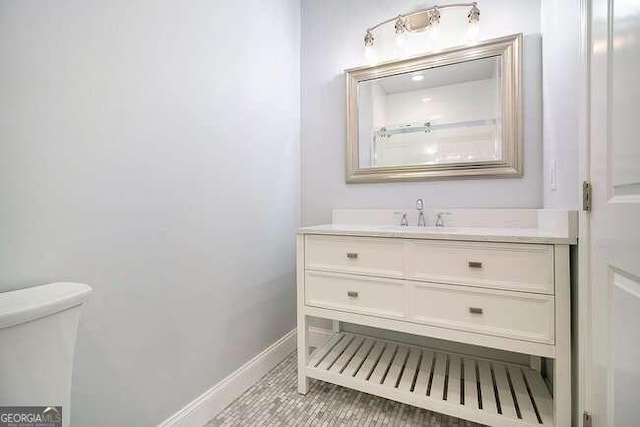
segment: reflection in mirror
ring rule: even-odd
[[[522,97],[521,84],[522,62],[522,34],[516,34],[467,46],[461,46],[429,54],[346,70],[347,137],[346,182],[353,183],[483,177],[522,177]]]
[[[358,92],[359,168],[366,168],[402,166],[453,164],[468,162],[500,161],[502,157],[501,124],[501,62],[498,56],[485,58],[358,82]]]

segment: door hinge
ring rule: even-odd
[[[592,418],[591,414],[585,411],[583,414],[583,422],[582,426],[585,427],[593,427],[592,424]]]
[[[582,207],[583,211],[591,211],[592,207],[592,187],[590,182],[588,181],[584,181],[583,184],[583,194]]]

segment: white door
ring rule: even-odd
[[[590,172],[593,189],[593,208],[591,216],[591,325],[592,369],[590,401],[594,427],[640,427],[640,0],[592,0],[591,53]]]

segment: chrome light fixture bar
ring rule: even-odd
[[[467,19],[470,25],[468,32],[470,39],[473,40],[477,37],[480,12],[476,2],[470,3],[459,3],[440,6],[436,5],[432,7],[418,10],[413,12],[385,20],[367,29],[364,39],[365,49],[366,56],[370,59],[374,54],[373,50],[375,39],[374,31],[378,28],[382,26],[395,21],[396,42],[400,46],[404,45],[406,33],[417,33],[429,30],[436,30],[440,22],[441,14],[441,10],[453,8],[469,8]]]

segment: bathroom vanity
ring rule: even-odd
[[[310,377],[446,414],[492,426],[539,425],[564,427],[571,425],[570,306],[569,249],[576,241],[575,212],[548,210],[462,210],[452,210],[446,227],[399,226],[392,210],[334,210],[333,224],[300,228],[297,237],[297,284],[299,393],[306,394]],[[530,355],[531,363],[525,365],[397,342],[342,331],[341,322],[366,326]],[[334,320],[333,332],[327,340],[310,350],[308,321],[310,317]],[[551,378],[545,379],[540,357],[552,361]],[[436,213],[427,211],[427,224],[433,224]]]

